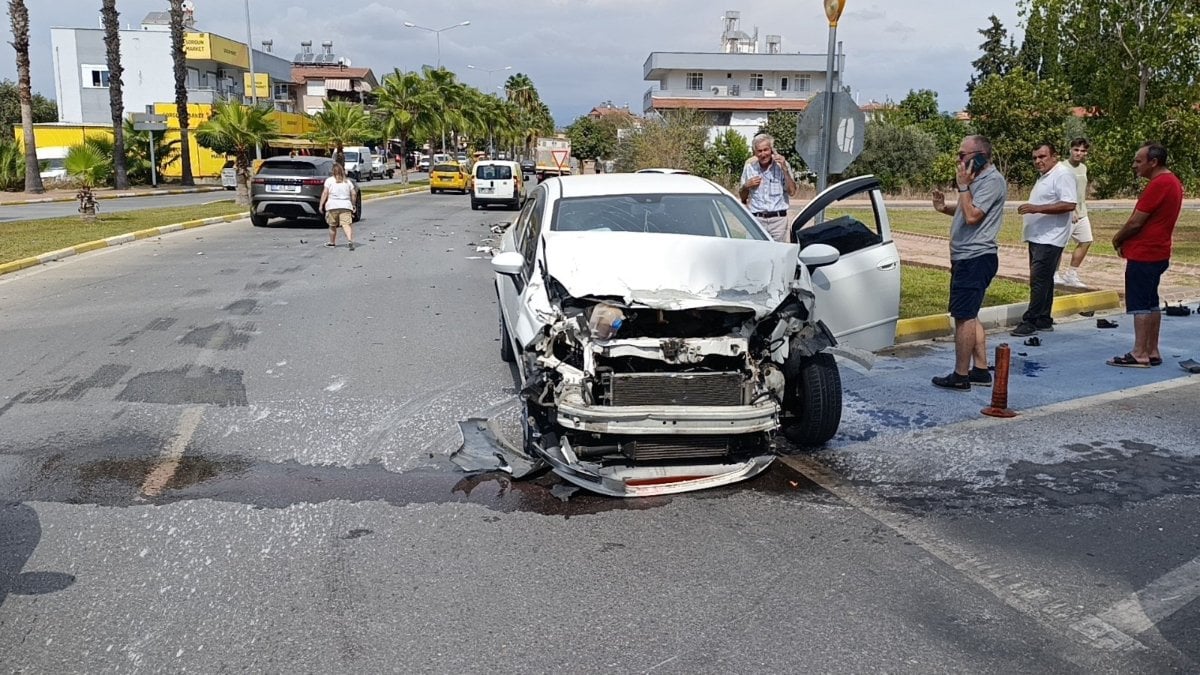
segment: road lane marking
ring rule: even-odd
[[[1169,572],[1099,615],[1101,619],[1127,633],[1140,634],[1152,629],[1155,625],[1179,611],[1200,597],[1200,556]]]
[[[1145,651],[1148,647],[1115,626],[1073,604],[1057,599],[1052,592],[1019,572],[988,561],[943,538],[919,518],[888,510],[884,504],[857,487],[846,483],[814,458],[800,455],[779,456],[781,461],[841,500],[895,532],[927,553],[957,571],[1011,608],[1090,649],[1105,651],[1126,652]],[[1094,667],[1087,659],[1063,655],[1081,667]]]
[[[141,487],[141,495],[148,497],[155,497],[162,493],[176,472],[185,450],[196,430],[203,414],[203,406],[189,406],[181,415],[176,432],[172,440],[159,456],[159,460],[153,469],[146,477]]]

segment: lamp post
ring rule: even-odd
[[[512,66],[508,65],[501,68],[491,69],[480,68],[468,63],[467,69],[482,70],[488,74],[488,90],[492,90],[492,73],[510,70]],[[489,146],[488,157],[494,159],[495,155],[493,132],[493,125],[489,125]]]
[[[258,101],[252,42],[250,12],[250,0],[245,0],[246,25],[247,35],[246,45],[248,53],[248,61],[250,78],[251,94],[251,101],[253,106],[257,107]],[[261,159],[261,145],[256,142],[255,151],[256,159]]]
[[[446,31],[456,28],[470,25],[470,21],[468,20],[450,26],[439,29],[434,29],[422,26],[409,22],[404,22],[403,25],[409,28],[413,28],[430,32],[435,33],[437,40],[437,67],[441,68],[440,53],[440,33]]]
[[[826,76],[826,93],[822,118],[823,122],[819,138],[819,152],[820,160],[817,172],[817,194],[821,192],[827,187],[832,131],[833,95],[834,91],[833,80],[833,74],[835,65],[836,29],[845,5],[845,0],[822,0],[829,23],[829,35]]]

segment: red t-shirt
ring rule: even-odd
[[[1177,177],[1170,171],[1166,171],[1151,179],[1143,191],[1135,207],[1137,211],[1149,214],[1148,219],[1139,232],[1126,241],[1121,247],[1123,256],[1128,260],[1143,262],[1158,262],[1170,259],[1172,240],[1172,234],[1182,208],[1183,186]]]

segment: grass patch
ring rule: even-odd
[[[236,206],[231,200],[214,203],[110,213],[101,212],[93,223],[84,223],[79,216],[19,221],[0,223],[0,264],[88,242],[150,228],[212,217],[247,213],[247,207]],[[100,210],[105,207],[101,201]]]
[[[365,195],[379,194],[383,194],[395,192],[408,188],[428,185],[428,180],[413,180],[406,184],[397,183],[382,185],[371,185],[363,186],[360,182],[359,186],[361,193]]]
[[[930,209],[889,209],[888,213],[893,231],[942,236],[948,236],[951,218]],[[1200,263],[1200,210],[1183,210],[1174,230],[1172,260],[1185,263]],[[1089,214],[1095,240],[1088,253],[1116,256],[1111,244],[1112,237],[1128,219],[1131,209],[1102,210],[1092,209]],[[1013,211],[1006,210],[999,238],[1001,244],[1022,244],[1022,217]],[[873,216],[869,209],[857,208],[836,209],[836,215],[848,214],[864,222],[872,222]],[[1072,243],[1067,246],[1068,252],[1075,247]]]
[[[902,265],[900,319],[947,313],[950,274],[948,270],[935,269],[909,265]],[[1029,290],[1027,284],[1014,282],[1006,279],[996,278],[991,283],[983,303],[985,307],[1010,304],[1029,301]]]

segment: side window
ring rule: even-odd
[[[514,244],[518,252],[523,252],[529,231],[528,227],[530,214],[534,206],[535,200],[531,198],[526,201],[522,210],[516,219],[513,225],[514,229]]]
[[[527,278],[532,272],[537,251],[537,245],[540,238],[540,233],[542,225],[542,215],[544,200],[544,191],[537,194],[530,209],[525,239],[521,248],[522,255],[525,259],[525,274]]]

